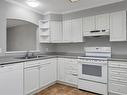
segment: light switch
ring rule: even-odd
[[[0,53],[2,53],[2,49],[0,47]]]

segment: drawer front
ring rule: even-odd
[[[37,66],[39,66],[39,61],[29,61],[24,63],[24,68],[32,67]]]
[[[109,80],[117,80],[127,82],[127,75],[115,74],[109,74]]]
[[[127,85],[122,84],[124,83],[119,83],[114,81],[110,81],[109,84],[109,92],[113,92],[118,93],[122,95],[127,95]]]
[[[122,62],[120,65],[121,68],[127,68],[127,62]]]
[[[67,69],[74,70],[78,70],[78,65],[76,64],[71,63],[67,63],[67,64],[65,68]]]
[[[78,69],[78,65],[76,60],[72,60],[74,61],[65,61],[66,65],[66,68],[69,69],[77,70]]]
[[[54,63],[57,61],[55,58],[50,58],[52,59],[48,59],[40,60],[39,63],[40,65],[44,65]]]
[[[67,74],[77,75],[78,77],[78,71],[76,70],[66,69],[65,72]]]
[[[108,63],[109,67],[119,67],[120,65],[120,63],[116,61],[109,61]]]
[[[102,84],[95,82],[84,80],[78,80],[78,88],[81,89],[89,91],[94,92],[105,95],[109,95],[106,93],[108,92],[107,89],[107,85],[106,84]],[[98,91],[98,89],[99,89],[99,90]]]
[[[109,68],[109,80],[117,80],[127,82],[127,69],[117,68]]]
[[[127,74],[127,69],[119,68],[109,68],[109,74],[111,72],[115,72],[123,74]]]
[[[127,62],[117,61],[109,61],[109,67],[116,67],[123,68],[127,68]]]
[[[40,60],[39,63],[42,64],[46,62],[51,62],[51,59],[43,59],[45,60]]]
[[[64,58],[64,61],[68,63],[77,63],[77,59],[72,59]]]
[[[69,75],[71,74],[66,74],[65,82],[66,81],[68,83],[76,85],[78,84],[78,77],[77,76]]]

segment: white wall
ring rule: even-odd
[[[25,24],[23,25],[22,25],[11,27],[7,29],[7,51],[22,51],[33,50],[37,50],[36,45],[36,41],[37,37],[36,39],[37,30],[37,26],[33,24]]]
[[[14,4],[9,3],[4,0],[0,0],[0,48],[2,49],[2,53],[0,53],[0,55],[4,56],[3,55],[5,54],[6,50],[6,20],[7,18],[16,19],[26,20],[27,21],[38,25],[38,21],[42,19],[43,17],[43,15],[41,15],[30,10],[16,5]]]
[[[8,18],[17,19],[26,20],[27,21],[35,24],[38,25],[38,21],[42,19],[43,17],[43,16],[30,10],[31,9],[27,9],[23,7],[21,7],[17,5],[12,3],[6,2],[6,17]]]
[[[48,44],[44,43],[46,44],[41,44],[40,47],[40,52],[44,53],[49,52],[57,52],[56,48],[56,44]]]

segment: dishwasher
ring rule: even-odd
[[[15,64],[10,64],[4,65],[0,65],[0,95],[23,95],[23,63],[17,63]]]

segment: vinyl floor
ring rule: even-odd
[[[42,92],[40,92],[35,95],[98,95],[93,93],[92,93],[80,90],[79,90],[76,88],[65,85],[61,84],[55,84],[46,89],[41,91]]]

